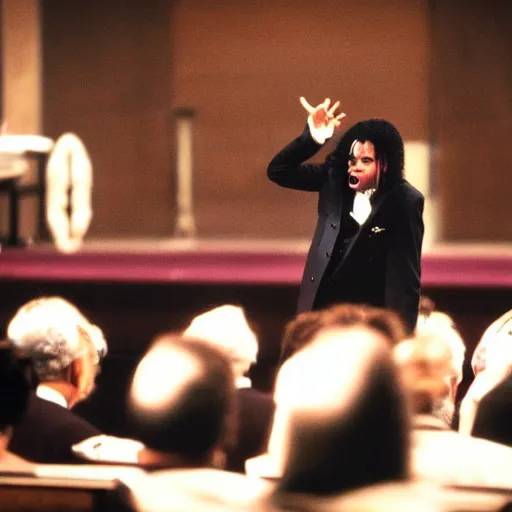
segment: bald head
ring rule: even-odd
[[[284,428],[284,470],[280,485],[280,491],[320,494],[332,494],[373,483],[404,478],[407,474],[408,424],[405,404],[394,373],[390,348],[387,338],[373,329],[361,326],[321,330],[309,345],[287,361],[281,369],[276,386],[276,398],[278,410],[288,410],[288,419]]]
[[[60,378],[61,372],[86,352],[90,353],[93,364],[97,364],[107,354],[107,345],[102,332],[97,326],[90,323],[75,305],[60,297],[50,296],[33,299],[20,307],[9,323],[7,329],[7,336],[17,348],[21,349],[31,356],[37,376],[41,382]]]
[[[159,452],[176,454],[186,459],[193,465],[204,465],[211,457],[214,451],[232,438],[232,410],[234,390],[234,380],[231,364],[225,355],[202,340],[169,335],[157,339],[137,367],[130,388],[128,402],[130,416],[139,438],[148,447]]]

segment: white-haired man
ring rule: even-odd
[[[10,447],[13,452],[31,461],[43,463],[69,463],[78,461],[71,449],[71,445],[100,434],[98,429],[70,410],[74,406],[92,393],[101,358],[106,354],[107,346],[101,330],[86,319],[74,305],[59,297],[43,297],[28,302],[19,309],[9,323],[6,336],[32,359],[35,373],[39,381],[37,388],[30,398],[27,412],[23,420],[15,427]]]
[[[451,392],[450,381],[453,375],[452,349],[442,336],[431,333],[424,333],[403,341],[394,348],[394,357],[401,374],[403,383],[408,392],[414,415],[412,423],[413,431],[412,469],[415,476],[436,481],[441,484],[483,487],[510,488],[512,484],[512,449],[493,442],[464,435],[452,430],[436,413],[439,409],[441,404],[446,403]]]
[[[270,395],[251,387],[251,381],[247,375],[250,368],[257,360],[258,344],[256,336],[248,324],[243,309],[233,305],[222,305],[195,317],[184,332],[185,336],[196,337],[205,341],[218,348],[227,355],[232,364],[237,391],[235,398],[235,405],[237,413],[238,433],[233,449],[229,452],[227,458],[226,469],[238,472],[244,472],[246,460],[263,452],[266,446],[274,412],[274,403]]]
[[[510,427],[512,416],[512,310],[509,310],[492,323],[483,334],[473,354],[471,363],[475,377],[464,398],[461,405],[459,430],[464,433],[512,446],[512,435]]]
[[[449,370],[445,378],[449,387],[449,392],[442,401],[437,402],[433,414],[447,423],[448,426],[452,426],[456,403],[458,388],[463,378],[463,368],[466,350],[465,344],[456,326],[454,321],[448,314],[438,311],[433,311],[423,317],[420,312],[416,329],[416,335],[424,337],[434,337],[442,339],[449,350]]]

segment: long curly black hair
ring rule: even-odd
[[[391,188],[404,179],[404,147],[402,138],[396,127],[391,123],[383,119],[367,119],[359,122],[351,127],[342,135],[335,148],[327,157],[326,162],[333,166],[346,170],[348,165],[349,156],[352,143],[356,140],[363,142],[369,141],[374,144],[376,156],[378,160],[387,164],[387,171],[380,177],[379,190],[382,191]]]

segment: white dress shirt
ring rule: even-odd
[[[37,387],[36,394],[39,398],[52,402],[67,409],[68,405],[66,400],[62,394],[50,387],[49,387],[42,384]]]

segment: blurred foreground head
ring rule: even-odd
[[[231,364],[223,353],[202,340],[171,335],[165,335],[158,338],[140,362],[134,374],[129,393],[128,404],[130,418],[135,428],[137,438],[153,451],[142,464],[171,467],[199,467],[216,465],[231,442],[234,434],[233,413],[234,380]]]
[[[510,427],[510,422],[512,407],[512,309],[497,319],[486,329],[473,353],[472,364],[475,377],[461,403],[459,428],[460,432],[467,433],[512,446],[512,438]]]
[[[406,329],[398,314],[392,311],[379,308],[353,304],[337,304],[325,309],[302,312],[286,324],[282,341],[280,362],[283,363],[299,350],[307,345],[323,328],[336,327],[342,328],[360,326],[372,328],[385,337],[390,345],[394,345],[406,337]]]
[[[427,414],[436,415],[437,411],[446,409],[447,404],[452,404],[450,417],[442,417],[449,425],[453,411],[453,402],[451,398],[451,380],[458,378],[458,370],[453,363],[453,355],[449,345],[442,336],[433,334],[422,334],[403,341],[394,348],[394,359],[400,371],[403,384],[411,399],[413,414]]]
[[[233,367],[234,374],[239,384],[241,380],[248,371],[251,365],[257,361],[258,347],[257,337],[249,325],[242,308],[234,305],[223,305],[212,309],[195,317],[184,332],[185,336],[201,339],[220,350],[227,356]]]
[[[279,410],[287,409],[287,421],[284,427],[282,442],[284,468],[276,497],[283,493],[306,493],[316,495],[331,495],[381,482],[406,479],[408,475],[408,421],[406,404],[396,377],[389,344],[384,336],[373,329],[359,326],[320,331],[312,342],[286,362],[279,372],[275,396]]]
[[[448,314],[440,311],[431,311],[418,322],[416,329],[416,334],[425,338],[431,337],[435,338],[442,339],[449,348],[451,355],[451,364],[454,381],[452,385],[452,392],[456,390],[463,377],[463,367],[466,351],[466,347],[454,321]],[[455,395],[452,399],[455,400]]]
[[[101,359],[106,355],[107,347],[102,331],[95,325],[91,324],[73,304],[60,297],[44,297],[32,300],[20,307],[7,326],[7,337],[32,360],[34,370],[40,383],[65,382],[71,385],[75,390],[68,404],[70,408],[79,401],[89,396],[94,388],[95,379]]]
[[[507,373],[512,369],[512,310],[509,310],[488,326],[475,349],[471,361],[472,366],[475,377],[480,373],[484,371],[493,372],[498,374]]]

